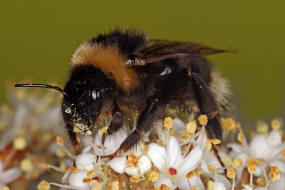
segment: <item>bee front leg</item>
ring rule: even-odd
[[[192,81],[193,92],[196,98],[201,114],[206,114],[208,117],[208,123],[206,127],[210,138],[216,138],[221,139],[222,137],[222,132],[221,125],[219,121],[218,107],[216,102],[212,93],[209,89],[207,85],[200,75],[197,73],[193,72],[191,73]]]
[[[154,121],[158,118],[160,112],[159,111],[160,106],[158,105],[159,101],[156,97],[152,97],[148,98],[145,106],[138,119],[136,128],[125,140],[121,145],[117,152],[113,155],[116,155],[122,152],[124,152],[128,150],[136,144],[140,140],[142,136],[146,134],[153,126]]]
[[[119,130],[123,125],[124,121],[124,117],[123,113],[117,104],[115,104],[112,112],[112,119],[109,127],[108,128],[107,132],[103,134],[102,139],[102,144],[104,144],[106,136],[109,135],[110,135]]]
[[[69,137],[74,148],[76,155],[80,154],[82,151],[82,149],[78,135],[73,131],[73,125],[70,123],[66,123],[66,126]]]

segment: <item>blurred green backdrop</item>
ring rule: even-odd
[[[225,0],[209,1],[172,0],[116,1],[96,1],[87,0],[83,1],[55,0],[44,1],[34,0],[19,1],[13,0],[1,0],[0,5],[0,55],[1,59],[0,88],[0,102],[5,102],[4,80],[10,78],[19,82],[26,77],[31,77],[36,82],[45,82],[52,79],[57,79],[62,86],[66,78],[71,54],[81,42],[90,38],[101,32],[105,32],[114,26],[131,27],[142,29],[154,38],[160,38],[199,42],[213,47],[238,50],[238,54],[222,54],[208,57],[231,82],[234,90],[236,104],[238,108],[239,115],[246,120],[251,121],[261,118],[268,118],[281,115],[284,111],[285,103],[285,90],[284,86],[285,78],[285,58],[284,54],[285,34],[284,12],[285,1],[260,1],[254,0],[248,1],[244,0],[234,1]]]

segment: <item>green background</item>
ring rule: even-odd
[[[10,78],[19,82],[26,77],[31,77],[36,82],[45,82],[56,78],[63,86],[68,74],[70,56],[81,42],[90,38],[101,32],[105,32],[116,26],[141,28],[152,37],[168,39],[199,42],[214,47],[228,49],[238,49],[238,54],[222,54],[208,57],[219,70],[231,81],[235,96],[235,100],[240,118],[250,121],[284,114],[285,90],[284,86],[285,78],[285,58],[284,53],[285,35],[285,1],[230,0],[200,1],[165,0],[139,1],[130,0],[126,1],[91,1],[51,0],[47,1],[39,0],[26,1],[0,0],[0,60],[1,64],[0,83],[0,101],[5,102],[4,80]]]

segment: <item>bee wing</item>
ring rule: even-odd
[[[208,55],[226,52],[229,52],[226,50],[216,49],[212,48],[199,44],[188,42],[171,41],[165,40],[150,40],[150,46],[149,46],[134,53],[134,54],[137,58],[145,61],[145,63],[149,63],[158,61],[169,58],[173,58],[181,56],[200,55]]]

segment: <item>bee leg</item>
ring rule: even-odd
[[[72,125],[68,123],[66,123],[66,126],[68,134],[74,148],[76,155],[80,154],[82,151],[82,149],[78,135],[73,131],[73,125]]]
[[[117,152],[114,154],[116,155],[122,152],[124,152],[128,150],[132,147],[140,140],[142,136],[148,132],[153,126],[153,122],[158,118],[159,114],[159,109],[160,111],[158,104],[159,103],[157,98],[155,97],[151,97],[149,98],[148,98],[145,106],[138,119],[136,128],[124,141],[121,145]]]
[[[112,119],[109,127],[108,128],[107,132],[103,134],[102,139],[102,144],[104,144],[106,136],[109,135],[113,134],[115,132],[122,127],[124,120],[123,113],[117,104],[115,104],[113,109],[112,112]]]
[[[208,117],[208,123],[206,127],[210,138],[214,138],[221,139],[222,135],[222,131],[221,126],[219,121],[219,117],[217,104],[212,93],[207,86],[206,82],[205,82],[199,74],[192,71],[191,75],[192,77],[192,82],[193,92],[198,104],[201,114],[206,114]]]

